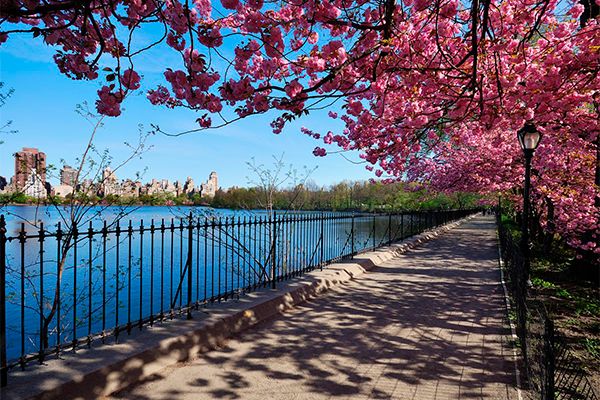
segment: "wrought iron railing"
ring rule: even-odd
[[[13,226],[9,234],[4,216],[0,217],[0,348],[2,386],[7,384],[7,370],[16,367],[24,368],[30,361],[39,361],[68,349],[120,337],[144,326],[181,316],[191,317],[193,310],[207,303],[235,298],[260,287],[276,287],[277,283],[341,259],[397,241],[431,228],[470,215],[477,210],[449,210],[430,212],[410,212],[394,214],[292,213],[237,217],[195,217],[191,215],[178,219],[133,223],[95,226],[91,221],[85,228],[75,226],[65,229],[59,224],[50,230],[43,224]]]
[[[581,364],[569,349],[565,339],[554,326],[554,322],[549,316],[544,304],[529,296],[529,289],[522,255],[518,243],[500,221],[500,212],[497,221],[501,253],[511,296],[511,305],[515,312],[514,317],[516,325],[516,332],[519,340],[527,386],[542,400],[574,399],[589,400],[599,400],[594,391]]]

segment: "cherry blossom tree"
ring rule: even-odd
[[[287,122],[316,110],[330,108],[329,116],[344,123],[340,132],[303,130],[305,134],[345,150],[358,150],[375,175],[389,180],[410,179],[445,190],[512,191],[521,185],[522,161],[514,134],[526,121],[533,122],[545,136],[534,160],[534,193],[541,216],[551,214],[552,226],[573,245],[600,254],[599,177],[599,120],[597,95],[600,90],[600,24],[598,18],[599,0],[582,0],[576,3],[554,0],[289,0],[285,1],[263,0],[164,0],[1,0],[0,43],[17,34],[26,33],[56,49],[54,59],[61,72],[72,78],[102,81],[96,105],[99,114],[118,116],[127,93],[145,89],[150,103],[170,108],[181,107],[199,112],[194,130],[216,128],[252,115],[273,112],[272,132],[279,134]],[[179,62],[165,66],[163,83],[144,89],[135,63],[141,55],[158,49],[178,55]],[[326,156],[328,150],[320,146],[314,149],[315,156]]]

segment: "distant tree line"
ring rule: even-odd
[[[271,193],[273,209],[318,210],[347,211],[378,211],[417,210],[467,208],[476,206],[480,200],[480,195],[459,192],[451,194],[434,193],[424,189],[417,189],[410,184],[402,183],[384,184],[377,182],[351,182],[345,181],[328,187],[320,187],[314,184],[308,183],[275,190]],[[267,192],[264,188],[258,186],[249,188],[235,187],[225,190],[219,189],[213,198],[203,197],[197,194],[191,196],[184,194],[177,196],[170,194],[141,195],[135,198],[113,195],[92,199],[94,204],[131,205],[199,205],[217,208],[244,209],[265,209]],[[22,193],[7,195],[0,195],[0,204],[39,204],[39,199],[30,198]],[[46,200],[47,204],[60,204],[68,200],[54,197]]]
[[[417,190],[413,185],[402,183],[384,184],[377,182],[349,182],[345,181],[328,187],[319,187],[310,183],[274,191],[272,204],[274,209],[321,210],[346,211],[376,211],[466,208],[476,206],[481,196],[469,193],[456,193],[449,195],[438,193],[433,193],[423,189]],[[264,208],[265,190],[259,186],[248,188],[231,188],[227,191],[219,190],[211,200],[210,205],[217,208],[250,209]]]

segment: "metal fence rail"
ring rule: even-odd
[[[450,210],[445,211],[386,214],[296,213],[281,215],[234,217],[188,217],[157,221],[109,225],[106,221],[100,226],[72,227],[65,229],[59,224],[51,230],[43,225],[27,226],[23,222],[9,234],[4,216],[0,217],[0,351],[2,385],[7,385],[7,370],[16,367],[24,368],[30,361],[39,361],[63,351],[122,336],[147,325],[182,316],[191,317],[193,310],[207,303],[231,299],[261,287],[276,287],[277,282],[299,276],[305,272],[408,237],[473,213],[478,210]]]
[[[555,329],[553,320],[549,316],[543,303],[528,297],[528,288],[522,255],[518,243],[512,236],[511,232],[503,227],[498,212],[497,221],[501,254],[507,274],[513,308],[516,314],[516,329],[523,358],[523,362],[528,384],[530,388],[539,394],[539,399],[544,400],[565,399],[598,400],[587,377],[586,373],[581,364],[568,348],[565,338]]]

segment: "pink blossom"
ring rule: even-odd
[[[120,105],[123,99],[123,94],[120,92],[112,92],[108,86],[104,86],[97,92],[99,97],[96,101],[96,108],[98,113],[109,116],[119,116],[121,113]]]
[[[152,104],[157,105],[162,104],[166,104],[170,97],[167,89],[163,86],[159,85],[157,89],[149,91],[147,97],[150,101]]]
[[[200,16],[205,17],[210,17],[212,11],[212,7],[211,0],[194,0],[194,4],[200,15]]]
[[[277,27],[270,27],[267,33],[262,33],[262,38],[264,42],[266,54],[270,57],[279,57],[283,54],[284,50],[284,45],[283,36],[281,30]]]
[[[131,69],[126,69],[128,70],[125,70],[121,78],[121,82],[126,88],[131,90],[135,90],[140,88],[140,77],[137,72]]]
[[[269,110],[269,102],[267,96],[258,94],[260,95],[253,96],[253,103],[254,107],[257,112],[265,112]]]
[[[221,0],[221,2],[224,8],[232,10],[236,9],[239,5],[239,0]]]
[[[584,10],[584,6],[581,4],[577,3],[573,5],[574,6],[570,9],[569,14],[574,18],[579,18],[581,14]]]
[[[279,134],[282,132],[283,128],[285,125],[285,120],[281,117],[279,117],[272,121],[271,124],[270,124],[273,129],[273,133],[275,134]]]
[[[246,5],[247,3],[247,6],[253,9],[258,10],[262,8],[264,3],[264,0],[247,0]]]
[[[212,124],[211,118],[205,115],[197,119],[198,124],[203,128],[210,128]]]
[[[358,115],[362,112],[363,108],[363,106],[361,102],[357,101],[353,101],[349,103],[348,104],[348,113],[351,115],[357,116]]]
[[[245,78],[237,82],[231,78],[220,90],[221,97],[225,100],[235,101],[239,100],[243,100],[249,98],[254,93],[254,89],[251,84],[249,78]]]
[[[313,151],[313,155],[317,156],[318,157],[322,157],[326,156],[327,153],[325,149],[320,147],[315,147],[315,149]]]
[[[303,89],[302,85],[297,81],[299,80],[295,80],[286,85],[285,90],[286,94],[291,98],[295,98],[296,97],[301,93]]]
[[[213,28],[205,31],[197,37],[201,43],[210,48],[213,47],[220,47],[223,43],[223,38],[218,28]]]
[[[210,94],[209,99],[209,100],[206,105],[206,109],[211,112],[214,113],[221,112],[222,108],[222,104],[220,100],[217,96],[211,95]]]
[[[185,39],[180,35],[176,35],[170,32],[167,36],[167,44],[176,50],[180,51],[184,49],[185,47]]]

